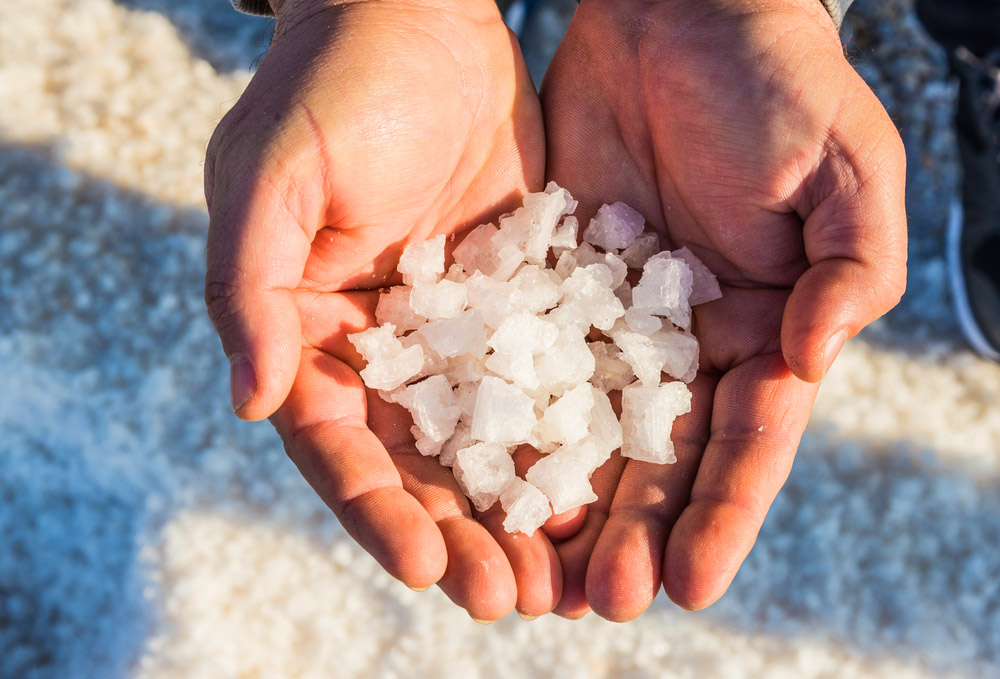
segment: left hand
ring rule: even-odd
[[[691,413],[678,420],[673,432],[679,462],[664,467],[615,457],[593,476],[599,500],[589,507],[585,525],[576,536],[556,546],[564,569],[563,597],[556,612],[574,618],[592,609],[612,621],[634,618],[652,602],[662,584],[673,601],[690,610],[705,607],[723,595],[753,544],[769,507],[787,477],[820,381],[845,340],[896,304],[905,284],[904,154],[898,134],[876,98],[845,60],[834,25],[816,0],[583,0],[553,61],[542,89],[548,148],[547,175],[579,198],[584,219],[601,203],[622,200],[637,208],[674,248],[688,245],[719,277],[725,297],[694,309],[702,356]]]

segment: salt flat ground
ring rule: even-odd
[[[418,594],[391,580],[347,537],[287,461],[269,424],[241,424],[227,411],[227,367],[200,301],[206,221],[201,188],[202,153],[212,128],[248,82],[250,65],[266,48],[268,23],[235,15],[224,0],[9,0],[0,5],[0,676],[4,678],[229,677],[996,677],[1000,674],[1000,367],[975,358],[956,336],[941,251],[947,206],[956,190],[955,144],[947,125],[954,93],[945,80],[943,56],[925,39],[904,0],[862,3],[843,31],[858,67],[887,104],[908,145],[912,240],[910,290],[899,309],[848,345],[823,389],[794,469],[748,561],[723,601],[703,613],[684,613],[661,597],[640,619],[626,625],[545,618],[529,623],[512,616],[490,627],[479,627],[435,590]],[[535,60],[548,48],[541,42],[528,50]]]

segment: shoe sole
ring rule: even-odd
[[[963,218],[963,211],[960,202],[956,199],[950,205],[946,244],[946,255],[953,300],[960,327],[968,342],[977,353],[995,362],[1000,362],[1000,354],[991,345],[980,329],[971,309],[961,265],[960,248]]]

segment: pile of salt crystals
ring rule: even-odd
[[[696,376],[699,344],[690,332],[691,307],[722,296],[715,276],[688,249],[660,253],[656,234],[644,232],[643,216],[623,203],[602,206],[584,231],[579,245],[575,202],[567,191],[550,182],[544,192],[526,195],[523,206],[493,224],[478,226],[454,249],[454,263],[445,271],[444,235],[407,246],[398,263],[405,285],[388,288],[377,302],[376,327],[348,336],[367,363],[360,377],[384,399],[405,406],[412,416],[417,450],[451,467],[459,486],[481,512],[499,500],[506,513],[504,529],[531,534],[550,516],[595,501],[589,477],[619,448],[624,457],[662,464],[676,461],[670,436],[674,418],[691,410],[691,395],[686,385]],[[546,454],[519,479],[511,453],[525,443]],[[607,392],[622,390],[621,420],[617,419]],[[629,268],[643,270],[635,288],[626,279]],[[662,371],[677,381],[661,382]],[[548,267],[550,249],[557,264]]]

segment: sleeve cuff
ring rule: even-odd
[[[230,0],[233,5],[237,10],[249,14],[261,16],[273,16],[273,13],[267,0]]]
[[[822,0],[823,4],[828,11],[836,26],[839,30],[843,21],[845,15],[853,0]]]

